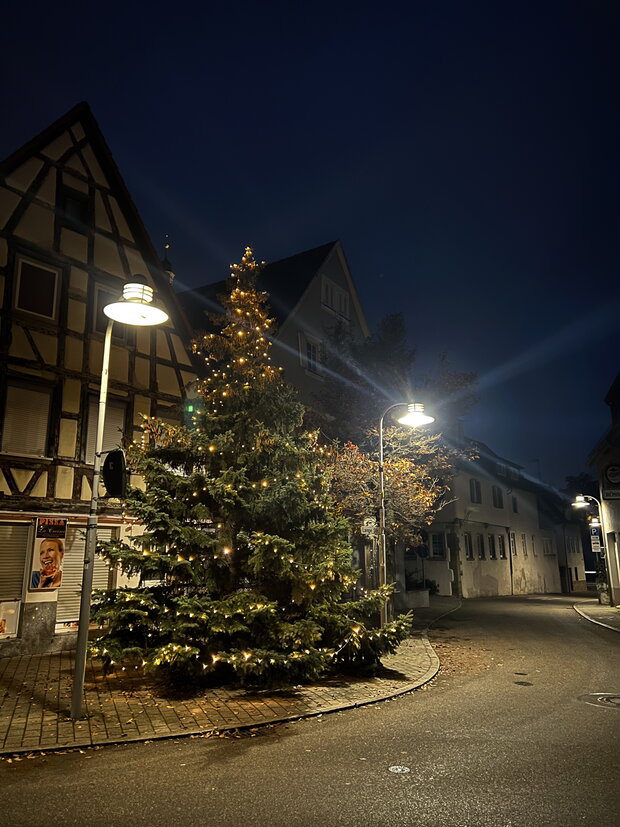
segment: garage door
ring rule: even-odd
[[[29,543],[30,524],[17,524],[1,523],[0,528],[0,600],[10,600],[21,599],[22,593],[25,568]]]
[[[58,594],[57,615],[56,619],[57,623],[77,622],[79,620],[80,594],[82,580],[85,545],[85,527],[69,526],[67,530],[65,556],[63,562],[63,569],[62,584]],[[101,557],[96,555],[94,564],[93,589],[108,589],[110,571]],[[97,541],[107,541],[112,539],[113,535],[118,529],[97,527]]]

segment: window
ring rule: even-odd
[[[434,533],[431,536],[431,558],[445,558],[445,541],[444,534]]]
[[[125,404],[114,400],[108,400],[106,411],[102,451],[112,450],[120,446],[123,438],[125,418]],[[95,400],[91,400],[88,411],[87,438],[85,457],[85,463],[94,464],[98,411],[98,404]]]
[[[314,342],[306,341],[306,369],[314,373],[318,373],[318,350],[317,346]]]
[[[33,389],[17,385],[8,385],[7,390],[7,396],[2,441],[2,453],[19,454],[34,456],[46,456],[48,445],[48,428],[51,397],[51,392],[44,390]]]
[[[506,547],[505,538],[503,534],[497,536],[499,555],[499,559],[507,559],[506,551]]]
[[[518,501],[516,496],[512,496],[512,507],[513,513],[518,513],[519,509],[518,508]]]
[[[55,319],[60,277],[59,271],[41,264],[23,259],[18,260],[15,304],[16,308],[49,319]]]
[[[543,554],[548,556],[554,554],[552,540],[548,537],[543,537]]]
[[[322,372],[322,349],[319,340],[307,334],[299,332],[300,364],[309,372],[316,376],[320,376]]]
[[[497,559],[497,552],[495,542],[495,536],[489,533],[488,537],[489,555],[489,559]]]
[[[480,503],[482,502],[480,482],[472,477],[470,480],[470,499],[472,503]]]
[[[533,556],[537,556],[536,546],[535,543],[535,535],[532,535],[532,550]]]
[[[526,534],[523,533],[521,536],[521,540],[523,556],[526,557],[528,556],[527,543],[527,539]]]
[[[175,425],[181,425],[181,420],[178,405],[174,405],[158,404],[156,408],[156,418],[168,424]]]
[[[322,302],[323,306],[328,308],[340,316],[345,319],[349,319],[349,293],[327,278],[323,276],[322,287]]]
[[[464,538],[465,556],[466,560],[473,560],[474,558],[472,538],[470,533],[465,533]]]
[[[445,538],[443,533],[434,533],[430,535],[431,542],[430,545],[431,557],[442,559],[445,555]]]
[[[93,328],[98,333],[105,334],[110,320],[103,312],[103,308],[110,303],[118,301],[121,291],[120,289],[115,291],[111,288],[100,285],[95,285],[95,298]],[[115,324],[112,331],[114,339],[120,339],[124,341],[126,337],[127,324]]]
[[[92,225],[92,211],[88,194],[82,193],[67,187],[60,188],[60,195],[59,212],[63,226],[82,234],[87,234]]]
[[[484,560],[486,555],[485,554],[484,538],[482,534],[476,534],[476,545],[478,557],[479,560]]]
[[[4,601],[16,601],[21,600],[25,567],[27,559],[27,552],[31,547],[29,543],[29,537],[30,523],[13,524],[2,522],[0,526],[0,603]],[[11,613],[19,610],[19,604],[10,607]],[[3,617],[9,621],[9,619],[3,611]],[[8,604],[4,606],[5,611],[9,609]],[[2,632],[0,632],[0,640],[2,637]],[[6,632],[10,632],[7,627]]]
[[[507,474],[507,468],[504,464],[500,463],[498,463],[496,467],[496,471],[499,477],[500,476],[506,476]]]
[[[503,508],[503,493],[500,487],[494,485],[492,488],[492,493],[493,503],[494,507],[499,508]]]
[[[517,556],[516,540],[516,536],[514,532],[510,532],[510,550],[511,554],[513,557]]]

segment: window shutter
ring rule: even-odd
[[[12,600],[21,599],[22,593],[25,567],[28,554],[28,545],[30,524],[0,524],[0,600]]]
[[[6,453],[25,454],[35,456],[45,456],[46,452],[50,401],[50,392],[29,389],[19,386],[8,385],[7,392],[6,411],[3,431],[2,446],[2,451]]]
[[[79,620],[80,594],[82,581],[86,531],[84,527],[69,526],[67,532],[61,585],[58,591],[58,597],[56,621],[60,623],[74,622]],[[101,557],[96,554],[94,564],[93,589],[108,589],[109,577],[109,569]],[[111,540],[114,529],[97,527],[97,538],[99,542]]]
[[[106,407],[106,414],[104,428],[103,451],[111,450],[120,447],[123,439],[125,416],[125,406],[114,403],[109,403]],[[85,461],[90,464],[94,463],[97,424],[98,416],[98,403],[92,400],[89,407],[87,434],[87,441]]]

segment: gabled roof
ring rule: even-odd
[[[184,334],[191,335],[191,331],[174,292],[170,287],[169,278],[165,271],[135,204],[88,103],[82,101],[6,158],[0,162],[0,180],[4,180],[17,168],[33,156],[42,153],[45,148],[69,129],[79,124],[84,132],[83,142],[91,145],[96,160],[115,195],[136,242],[146,262],[157,293],[173,316],[173,321],[181,334],[181,327]],[[62,155],[58,163],[63,164]]]
[[[294,309],[320,268],[339,242],[331,242],[265,265],[261,271],[257,285],[259,289],[268,293],[270,309],[279,327]],[[221,312],[222,308],[217,296],[228,293],[228,278],[201,287],[179,293],[179,299],[195,329],[211,327],[209,319],[205,314]]]
[[[333,241],[265,265],[258,278],[257,287],[268,294],[269,307],[278,327],[292,314],[308,288],[330,256],[337,252],[341,255],[346,277],[349,281],[352,295],[353,304],[363,332],[368,335],[367,325],[352,281],[350,277],[340,242]],[[212,325],[207,314],[220,313],[222,309],[218,296],[228,293],[230,282],[226,279],[179,293],[179,300],[195,330],[211,329]]]
[[[260,274],[258,286],[269,294],[270,300],[270,306],[276,319],[279,324],[294,310],[312,280],[339,242],[331,242],[266,265]]]

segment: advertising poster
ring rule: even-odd
[[[62,582],[62,568],[65,550],[65,543],[67,524],[68,520],[64,518],[46,517],[37,518],[33,553],[31,575],[28,591],[53,590],[58,589]]]

